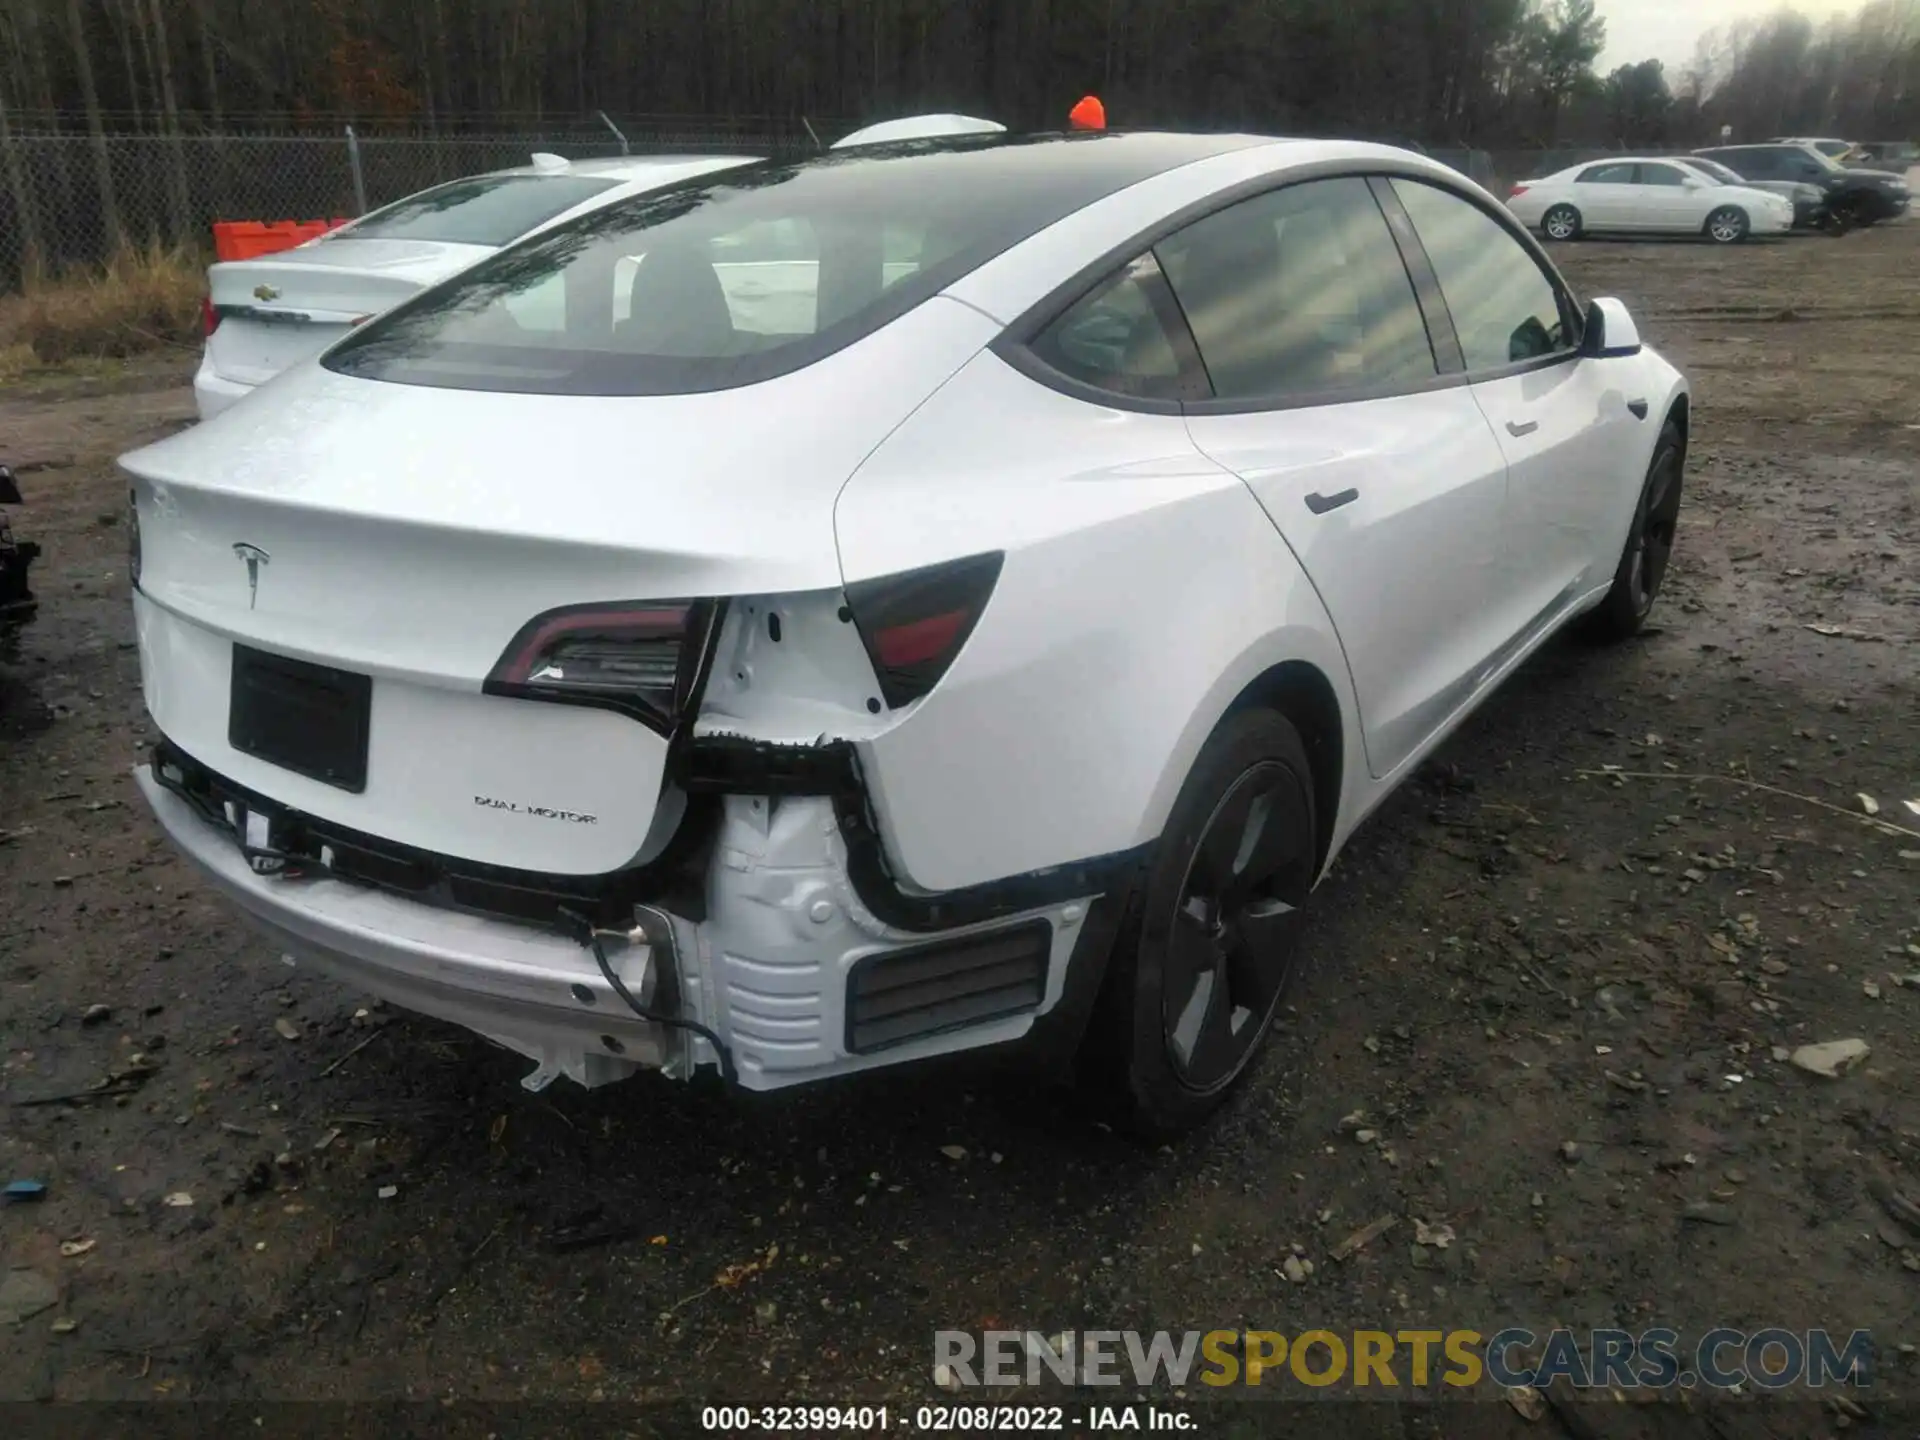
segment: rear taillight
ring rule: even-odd
[[[889,708],[898,708],[926,695],[937,684],[959,654],[989,600],[1001,570],[1003,554],[994,552],[847,586],[848,607],[875,670],[879,688]]]
[[[1529,188],[1526,184],[1517,184],[1511,187],[1509,198],[1516,198],[1526,193]]]
[[[615,709],[629,713],[659,729],[670,730],[691,706],[719,607],[712,601],[664,601],[584,605],[549,611],[525,625],[491,671],[482,689],[489,694]]]
[[[220,313],[209,296],[203,297],[202,306],[203,336],[210,337],[218,327],[220,320]]]

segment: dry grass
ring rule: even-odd
[[[197,349],[201,338],[201,302],[205,287],[205,261],[196,251],[152,244],[120,251],[98,270],[66,273],[57,277],[30,276],[9,326],[41,365],[62,365],[77,359],[119,359],[169,347]]]

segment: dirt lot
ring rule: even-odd
[[[1645,1325],[1872,1328],[1881,1350],[1878,1397],[1919,1397],[1920,1235],[1897,1228],[1868,1188],[1879,1171],[1920,1194],[1920,991],[1894,979],[1919,971],[1920,759],[1920,296],[1920,224],[1724,251],[1691,244],[1578,245],[1559,256],[1586,293],[1618,293],[1695,380],[1699,409],[1678,557],[1655,633],[1612,653],[1556,645],[1537,659],[1362,834],[1317,896],[1308,968],[1258,1073],[1216,1127],[1176,1150],[1136,1149],[1057,1096],[986,1074],[947,1071],[760,1101],[654,1083],[524,1094],[521,1061],[455,1029],[390,1013],[279,962],[164,848],[128,780],[145,735],[124,575],[124,491],[110,458],[189,417],[179,365],[138,366],[116,380],[13,388],[0,403],[0,446],[30,493],[21,528],[46,546],[43,611],[0,672],[0,1175],[44,1180],[46,1202],[0,1213],[5,1262],[50,1279],[59,1297],[0,1343],[0,1398],[925,1398],[936,1327],[1352,1328]],[[1779,1063],[1780,1048],[1853,1036],[1872,1045],[1863,1066],[1824,1082]],[[1328,1254],[1350,1231],[1389,1213],[1402,1222],[1342,1265]],[[120,1099],[21,1106],[134,1070]],[[1913,835],[1873,828],[1856,813],[1863,791]],[[1412,1245],[1415,1217],[1458,1233],[1449,1249]],[[1301,1285],[1280,1272],[1292,1245],[1317,1265]],[[1357,1109],[1377,1138],[1362,1145],[1338,1123]]]

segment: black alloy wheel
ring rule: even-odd
[[[1189,1090],[1208,1096],[1225,1087],[1240,1073],[1266,1026],[1292,969],[1296,933],[1306,892],[1312,845],[1304,796],[1283,761],[1265,761],[1246,770],[1219,801],[1190,860],[1170,926],[1162,992],[1162,1032],[1175,1075]]]
[[[1630,559],[1629,591],[1636,616],[1643,621],[1651,612],[1659,594],[1672,554],[1676,534],[1681,488],[1681,467],[1678,447],[1664,445],[1657,451],[1649,476]]]
[[[1300,734],[1286,718],[1271,710],[1249,709],[1229,716],[1204,746],[1178,798],[1112,963],[1088,1048],[1089,1068],[1135,1133],[1161,1140],[1190,1129],[1211,1113],[1246,1072],[1271,1024],[1295,967],[1302,912],[1318,869],[1318,847],[1312,770]]]
[[[1678,426],[1671,418],[1661,429],[1610,590],[1598,606],[1582,618],[1577,629],[1589,639],[1605,642],[1627,639],[1638,632],[1649,618],[1662,588],[1674,550],[1683,486],[1685,444]]]

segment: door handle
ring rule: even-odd
[[[1637,419],[1646,420],[1649,410],[1647,399],[1635,399],[1627,402],[1627,408]]]
[[[1505,424],[1507,429],[1511,435],[1517,438],[1529,435],[1538,430],[1540,424],[1536,421],[1520,423],[1510,421]]]
[[[1360,493],[1357,488],[1350,488],[1330,496],[1315,492],[1306,496],[1305,500],[1310,511],[1316,515],[1322,515],[1356,501]]]

